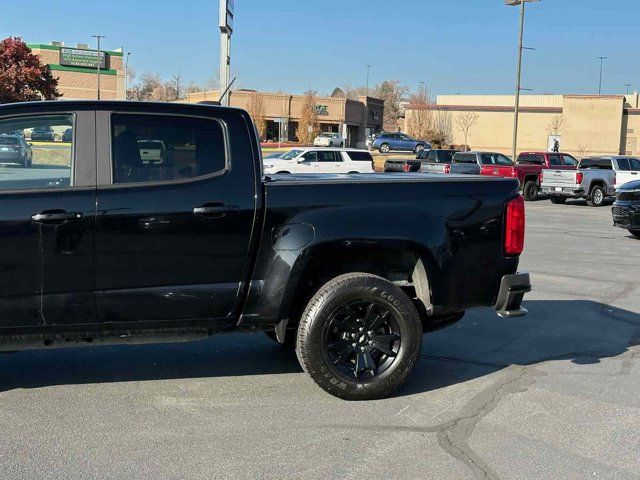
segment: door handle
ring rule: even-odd
[[[51,210],[49,211],[44,211],[40,213],[34,214],[31,217],[32,222],[37,223],[60,223],[73,220],[79,220],[83,218],[83,214],[79,212],[69,212],[62,210]]]
[[[238,206],[225,205],[221,204],[209,204],[193,208],[193,214],[197,216],[210,217],[223,217],[228,214],[236,213],[240,210]]]

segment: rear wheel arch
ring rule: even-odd
[[[419,300],[418,310],[428,315],[433,310],[434,298],[439,298],[438,292],[433,291],[433,277],[437,275],[436,264],[428,251],[424,251],[416,245],[412,249],[404,242],[400,245],[388,245],[377,247],[353,245],[346,248],[343,242],[332,243],[313,246],[299,256],[292,269],[292,274],[288,280],[280,311],[282,318],[289,318],[289,328],[296,328],[302,312],[311,298],[325,283],[340,275],[356,272],[376,275],[393,282]]]

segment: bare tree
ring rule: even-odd
[[[472,112],[466,112],[457,116],[455,121],[457,129],[461,132],[464,138],[464,142],[465,150],[466,152],[468,145],[468,138],[470,131],[473,126],[477,121],[479,117],[476,113]]]
[[[562,128],[563,124],[564,121],[562,116],[559,115],[552,118],[547,128],[548,133],[553,136],[556,137],[559,135]]]
[[[301,110],[300,119],[296,133],[298,140],[304,144],[309,145],[313,142],[314,138],[320,133],[320,129],[316,107],[316,103],[315,96],[313,91],[308,91],[305,95],[305,99]]]
[[[412,136],[421,140],[427,140],[435,146],[439,148],[449,145],[452,141],[453,132],[452,123],[452,118],[450,113],[439,108],[432,100],[426,88],[422,86],[417,92],[410,97],[409,103],[406,112],[406,125],[407,133]]]
[[[152,100],[155,91],[157,96],[157,91],[162,85],[162,81],[158,74],[152,73],[147,72],[142,74],[139,81],[132,90],[136,90],[137,100]]]
[[[579,144],[576,151],[578,156],[580,160],[581,159],[586,157],[589,149],[588,145],[583,144]]]
[[[253,121],[255,125],[259,135],[260,139],[265,139],[266,135],[266,127],[267,125],[265,115],[265,107],[264,102],[261,95],[257,93],[253,93],[248,103],[247,110]]]
[[[417,92],[410,97],[406,115],[406,127],[407,133],[415,138],[426,140],[432,134],[434,127],[434,117],[431,102],[427,91],[425,87],[420,87]]]

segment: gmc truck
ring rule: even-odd
[[[516,175],[520,182],[525,201],[534,201],[538,199],[540,188],[541,178],[543,170],[551,169],[558,170],[575,170],[579,162],[572,156],[565,153],[535,152],[524,152],[518,155],[515,167]]]
[[[44,156],[35,148],[32,168],[3,167],[0,177],[0,264],[4,273],[0,285],[0,351],[114,343],[165,342],[196,340],[216,333],[262,331],[281,344],[294,347],[302,367],[321,388],[338,397],[350,400],[383,398],[404,383],[419,358],[423,333],[459,321],[468,308],[493,307],[501,317],[519,317],[527,312],[520,304],[531,287],[528,273],[517,271],[525,230],[524,204],[516,179],[418,175],[263,175],[260,145],[250,115],[242,110],[209,105],[66,101],[0,105],[0,132],[39,128],[73,129],[72,143]],[[162,163],[145,160],[140,148],[150,139],[163,142],[166,152]]]
[[[640,174],[640,159],[626,156],[610,156],[606,157],[586,158],[581,160],[576,171],[571,171],[551,169],[542,172],[542,192],[549,195],[552,203],[557,204],[563,203],[569,198],[584,198],[590,207],[599,207],[605,204],[606,199],[614,196],[616,188],[638,178]]]

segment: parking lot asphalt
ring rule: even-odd
[[[456,326],[425,336],[420,363],[410,381],[391,399],[369,402],[343,402],[324,393],[302,372],[293,354],[287,353],[261,334],[220,336],[196,343],[39,351],[0,355],[0,479],[143,478],[147,479],[282,478],[323,479],[327,478],[516,479],[640,478],[640,241],[611,226],[610,208],[589,208],[582,202],[555,205],[542,201],[527,204],[527,246],[520,265],[531,272],[535,290],[525,298],[530,315],[520,319],[500,319],[489,309],[472,311]]]

